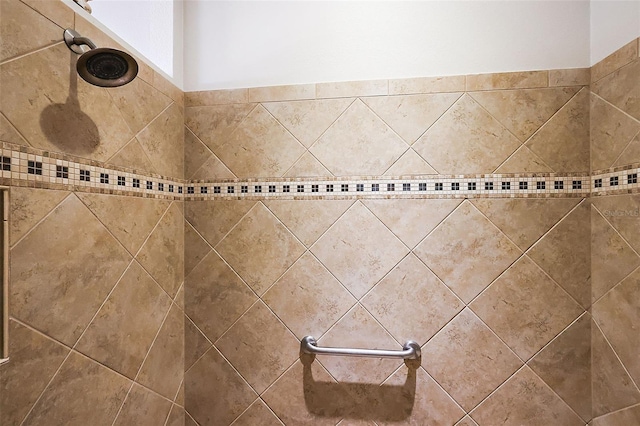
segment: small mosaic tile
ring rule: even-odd
[[[292,178],[207,181],[185,181],[83,159],[57,153],[51,153],[7,143],[1,143],[0,164],[2,171],[0,184],[18,186],[45,188],[159,198],[195,200],[206,199],[311,199],[410,198],[487,198],[586,197],[593,195],[618,194],[640,192],[638,181],[640,164],[627,165],[609,169],[595,171],[591,174],[570,173],[566,174],[544,173],[450,175],[425,175],[390,177],[365,176],[332,178]]]

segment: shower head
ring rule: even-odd
[[[137,63],[133,57],[126,53],[115,49],[107,48],[97,48],[95,44],[89,39],[70,29],[64,30],[64,40],[70,50],[77,54],[81,55],[77,62],[76,67],[78,74],[86,81],[91,84],[102,87],[116,87],[124,85],[132,81],[136,76],[138,72],[138,67]],[[84,44],[91,49],[85,52],[82,47]]]

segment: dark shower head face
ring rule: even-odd
[[[80,76],[86,81],[92,84],[102,87],[114,87],[121,86],[128,83],[134,79],[138,72],[138,66],[135,60],[131,56],[124,52],[108,48],[96,48],[85,53],[78,59],[77,66],[77,70]]]

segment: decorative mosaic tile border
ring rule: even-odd
[[[592,175],[575,173],[564,174],[544,173],[452,175],[430,175],[399,177],[376,177],[364,176],[341,178],[297,178],[226,180],[211,182],[179,180],[74,157],[2,142],[0,157],[0,185],[54,189],[179,200],[248,199],[327,199],[360,198],[518,198],[582,197],[634,193],[640,193],[640,186],[638,182],[639,164],[598,171]]]
[[[640,173],[640,164],[633,164],[606,170],[594,171],[592,178],[592,191],[591,195],[596,196],[635,193],[640,193],[640,185],[638,182],[638,176]]]
[[[590,192],[590,179],[588,175],[522,174],[515,175],[497,174],[483,175],[430,175],[392,178],[386,177],[339,178],[314,180],[306,179],[293,179],[207,182],[187,183],[185,196],[187,200],[228,199],[284,198],[286,199],[345,198],[452,198],[497,197],[587,197]]]
[[[147,173],[138,173],[137,171],[56,153],[51,153],[27,147],[6,143],[2,143],[0,159],[0,184],[7,186],[16,186],[114,194],[152,198],[160,198],[181,200],[184,188],[184,181]]]

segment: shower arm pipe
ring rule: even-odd
[[[88,46],[92,50],[97,48],[97,47],[89,38],[80,36],[80,37],[74,37],[73,40],[73,44],[80,46],[84,45]]]
[[[311,336],[306,336],[301,339],[301,351],[306,354],[317,355],[349,356],[358,357],[390,358],[413,359],[419,359],[421,356],[421,349],[419,344],[414,341],[407,341],[403,346],[403,350],[399,351],[393,350],[382,350],[366,349],[350,348],[328,347],[318,347],[316,339]]]

